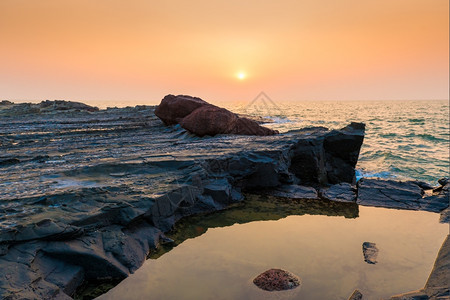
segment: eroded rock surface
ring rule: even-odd
[[[262,273],[256,277],[253,281],[254,284],[260,288],[267,291],[279,291],[292,289],[300,285],[300,278],[297,276],[287,271],[280,269],[271,269]]]

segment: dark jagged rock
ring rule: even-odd
[[[253,281],[254,284],[260,288],[267,291],[279,291],[292,289],[300,285],[300,278],[293,274],[287,271],[280,269],[271,269],[262,273],[256,277]]]
[[[358,196],[357,203],[361,205],[385,207],[392,208],[416,210],[422,210],[434,212],[439,212],[445,209],[449,206],[449,197],[448,186],[444,187],[430,196],[425,196],[424,190],[418,185],[416,181],[401,181],[374,179],[363,178],[358,183]]]
[[[365,125],[361,123],[353,123],[340,130],[333,130],[328,134],[320,135],[321,132],[325,132],[327,129],[322,127],[303,130],[303,133],[308,136],[298,141],[293,149],[293,156],[291,160],[290,171],[294,173],[300,180],[301,184],[318,184],[322,185],[331,184],[335,184],[343,182],[354,184],[356,183],[355,172],[355,168],[364,136],[364,131]]]
[[[206,135],[213,136],[219,134],[256,135],[261,136],[278,134],[278,132],[261,126],[255,121],[238,115],[227,110],[208,103],[199,98],[183,95],[173,96],[175,95],[167,95],[162,100],[160,104],[155,110],[155,115],[159,117],[166,125],[180,124],[185,129],[192,133],[201,137]]]
[[[364,257],[364,261],[370,264],[376,264],[377,262],[378,251],[379,251],[375,243],[368,242],[364,242],[362,245],[363,255]]]
[[[322,188],[320,191],[320,196],[325,199],[333,201],[344,202],[356,202],[356,188],[355,188],[350,184],[346,182],[342,182],[344,183],[335,184],[330,187]]]
[[[449,182],[449,178],[445,177],[441,178],[438,180],[438,183],[442,186],[444,186],[448,184]]]

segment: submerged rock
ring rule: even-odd
[[[166,125],[180,124],[181,127],[198,136],[202,137],[207,135],[212,136],[220,134],[255,135],[262,136],[273,135],[279,132],[261,126],[255,121],[238,115],[227,110],[208,103],[199,98],[183,95],[173,96],[175,95],[167,95],[162,100],[160,104],[155,110],[155,115],[159,117]]]
[[[349,300],[359,300],[363,299],[363,295],[362,294],[359,290],[355,290],[352,294],[348,299]]]
[[[364,257],[364,261],[370,264],[376,264],[377,262],[378,251],[379,251],[375,243],[368,242],[364,242],[362,245],[363,255]]]
[[[260,288],[267,291],[279,291],[292,289],[300,285],[300,278],[293,274],[287,271],[280,269],[271,269],[262,273],[256,277],[253,281],[254,284]]]

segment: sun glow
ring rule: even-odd
[[[246,78],[246,74],[244,72],[240,72],[237,74],[237,78],[240,80],[242,80]]]

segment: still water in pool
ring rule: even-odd
[[[149,259],[139,270],[98,299],[309,299],[348,299],[354,289],[359,289],[366,299],[388,298],[392,295],[422,288],[431,272],[438,251],[448,232],[448,224],[439,224],[439,215],[434,213],[365,207],[356,206],[356,217],[348,214],[348,208],[341,209],[342,213],[327,213],[328,215],[294,215],[279,218],[259,218],[266,221],[237,221],[235,225],[207,229],[198,224],[189,227],[202,235],[184,241],[170,251],[155,259]],[[254,277],[269,268],[282,268],[299,276],[302,282],[299,288],[282,292],[269,292],[258,289],[252,282]],[[362,242],[374,242],[379,250],[377,264],[369,264],[364,261],[362,250]],[[231,220],[233,210],[206,217]]]

